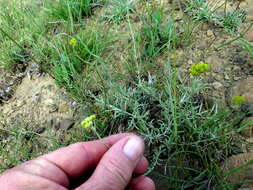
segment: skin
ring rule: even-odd
[[[72,189],[79,190],[123,190],[129,187],[133,190],[155,190],[154,182],[149,177],[137,176],[144,173],[148,167],[148,160],[143,156],[144,146],[143,140],[134,134],[124,133],[122,134],[114,135],[100,140],[88,142],[83,142],[71,145],[42,156],[6,171],[0,176],[0,182],[1,190],[68,190]],[[123,151],[124,146],[130,139],[134,139],[141,143],[139,147],[138,147],[140,154],[135,160],[125,155]]]

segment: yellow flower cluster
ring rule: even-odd
[[[194,64],[190,67],[189,71],[191,72],[191,74],[195,76],[200,75],[200,74],[205,72],[209,70],[209,65],[205,63],[202,61],[196,64]]]
[[[86,118],[81,122],[81,126],[86,129],[89,130],[91,129],[93,122],[96,118],[96,115],[92,115]]]
[[[74,47],[75,46],[77,46],[77,42],[78,43],[76,39],[75,38],[71,38],[71,40],[69,42],[70,45]]]

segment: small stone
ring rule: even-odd
[[[233,71],[238,72],[242,71],[241,70],[241,67],[237,66],[234,66],[233,69]]]
[[[253,42],[253,29],[249,30],[245,35],[245,39],[250,42]]]
[[[226,72],[230,72],[232,69],[230,67],[226,67],[225,70]]]
[[[47,107],[48,108],[48,112],[51,113],[56,112],[58,110],[58,106],[55,104],[53,99],[48,99],[44,101],[44,103]]]
[[[220,58],[220,57],[216,55],[212,55],[212,56],[207,57],[205,61],[209,66],[210,64],[211,70],[214,70],[219,68],[223,68],[224,64],[224,60]]]
[[[45,105],[50,106],[54,104],[54,103],[53,99],[46,99],[44,102]]]
[[[41,134],[47,129],[44,127],[40,127],[38,128],[37,128],[35,132],[39,134]]]
[[[240,105],[240,111],[245,114],[247,114],[244,116],[249,117],[253,117],[253,104],[251,103],[247,103],[249,102],[245,103],[244,103]]]
[[[63,141],[66,142],[70,142],[72,138],[72,136],[68,134],[67,134],[63,137]]]
[[[207,36],[210,37],[214,36],[214,34],[212,30],[207,30]]]
[[[245,129],[242,131],[241,132],[243,136],[248,137],[253,137],[253,117],[249,117],[245,118],[242,122],[242,125],[245,126],[246,124],[246,129]]]
[[[55,129],[58,130],[59,129],[64,130],[68,130],[73,127],[74,123],[74,121],[69,119],[63,119],[62,121],[55,125]]]
[[[229,158],[228,159],[223,166],[224,170],[224,174],[225,173],[232,170],[244,165],[245,164],[251,160],[252,160],[253,156],[253,152],[248,152],[250,153],[245,153],[232,156]],[[251,171],[253,170],[253,165],[249,165],[244,168],[243,169],[231,174],[231,175],[228,176],[227,181],[231,183],[235,183],[239,181],[241,182],[249,180],[253,180],[253,176]],[[253,187],[253,184],[248,184],[247,187]]]
[[[209,83],[214,83],[215,82],[215,78],[213,77],[209,77],[207,81]]]
[[[204,40],[202,40],[197,46],[196,44],[196,48],[201,49],[199,50],[203,50],[207,48],[208,46],[207,42]]]
[[[33,97],[31,97],[33,102],[36,103],[38,103],[40,99],[40,94],[38,93],[35,94],[31,96]]]
[[[228,74],[226,73],[224,73],[224,79],[226,80],[230,80],[230,78]]]
[[[188,61],[189,66],[190,65],[194,64],[193,63],[193,62],[190,58]]]
[[[235,83],[234,87],[232,89],[231,98],[235,97],[236,96],[242,96],[246,98],[247,102],[252,103],[253,103],[253,77],[249,77],[249,78],[242,80],[239,81]]]
[[[236,81],[237,81],[241,79],[241,77],[234,76],[233,78],[235,82]]]
[[[18,102],[17,100],[16,107],[20,108],[18,107],[21,107],[27,103],[23,100],[19,100]]]
[[[244,7],[248,5],[247,2],[243,1],[241,2],[240,3],[240,7]]]
[[[213,88],[217,90],[223,87],[223,84],[219,82],[215,82],[213,84],[212,82],[212,86],[215,87]]]
[[[233,62],[242,64],[246,64],[247,62],[247,60],[245,58],[241,57],[234,57],[233,60]]]
[[[202,30],[205,30],[203,31],[208,30],[209,25],[207,23],[203,23],[202,26]]]
[[[64,113],[68,112],[69,111],[69,107],[68,104],[61,104],[60,106],[59,104],[58,110],[59,112]]]

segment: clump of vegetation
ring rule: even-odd
[[[55,8],[51,8],[52,12],[51,11],[52,18],[57,18],[65,20],[72,20],[76,21],[81,19],[86,16],[90,16],[92,13],[92,8],[99,2],[96,0],[60,0],[55,4],[52,6]]]
[[[140,32],[138,38],[137,38],[139,42],[143,47],[143,51],[142,56],[146,61],[150,61],[156,56],[166,49],[169,50],[176,48],[179,44],[179,36],[176,30],[174,20],[172,16],[167,19],[164,15],[162,11],[162,9],[158,9],[150,14],[151,15],[148,15],[143,27]]]
[[[233,32],[237,31],[237,29],[242,23],[245,19],[246,18],[245,16],[246,14],[244,10],[240,9],[232,11],[229,11],[224,14],[218,14],[213,10],[211,10],[206,0],[188,0],[186,3],[186,7],[185,11],[193,16],[194,20],[199,21],[204,21],[213,23],[219,27],[223,27],[226,31]]]
[[[195,101],[194,96],[201,96],[201,93],[205,88],[198,79],[194,79],[191,83],[187,85],[182,81],[176,80],[176,73],[164,73],[163,82],[150,84],[145,81],[138,81],[134,86],[128,87],[113,83],[110,84],[111,90],[106,97],[95,98],[97,103],[102,107],[99,117],[105,122],[104,126],[110,131],[134,131],[143,136],[147,144],[147,154],[150,160],[153,168],[166,162],[166,175],[170,185],[169,189],[183,189],[189,186],[197,188],[199,183],[203,187],[210,185],[215,187],[222,186],[223,177],[220,172],[219,164],[234,151],[232,145],[229,145],[233,136],[227,135],[235,130],[238,119],[230,120],[231,115],[227,112],[219,113],[215,107],[206,108],[201,102]],[[193,164],[198,162],[197,166]]]
[[[200,63],[195,64],[191,65],[190,69],[189,70],[192,75],[195,76],[199,75],[209,70],[209,65],[201,61]]]
[[[129,13],[133,12],[134,1],[126,0],[113,0],[112,2],[112,6],[108,7],[110,8],[108,12],[103,17],[109,21],[110,22],[115,23],[119,23],[124,20]]]
[[[241,96],[234,96],[232,99],[232,104],[236,105],[240,105],[241,104],[246,103],[246,101],[247,101],[245,97]]]
[[[65,87],[70,94],[78,99],[82,101],[85,99],[87,92],[87,84],[90,79],[89,76],[92,77],[92,73],[96,73],[96,64],[98,64],[102,61],[100,57],[110,45],[110,40],[107,36],[103,36],[96,31],[97,30],[87,29],[77,34],[73,37],[69,36],[59,36],[59,38],[55,40],[53,46],[55,49],[53,60],[53,74],[55,78],[57,84]]]

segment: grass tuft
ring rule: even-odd
[[[179,36],[176,30],[175,26],[175,22],[172,16],[167,19],[165,17],[162,11],[162,9],[159,9],[155,11],[148,15],[143,27],[138,35],[137,40],[143,47],[143,51],[142,56],[146,61],[151,61],[154,57],[158,55],[165,50],[171,50],[176,48],[179,44],[180,43]]]
[[[223,28],[227,31],[230,32],[236,32],[238,28],[243,22],[246,18],[246,14],[244,10],[240,9],[237,9],[233,11],[230,11],[220,14],[215,13],[215,10],[210,9],[206,0],[187,0],[186,5],[185,12],[189,13],[193,18],[194,20],[199,21],[203,21],[212,23],[218,26]]]
[[[52,53],[56,56],[52,59],[53,69],[53,74],[55,78],[57,84],[66,88],[69,93],[74,97],[82,101],[86,97],[88,90],[88,82],[91,76],[96,73],[96,66],[100,64],[102,60],[100,56],[109,48],[110,42],[110,38],[107,36],[103,36],[95,30],[91,29],[87,29],[73,36],[74,37],[65,35],[63,36],[59,36],[54,42],[53,47],[56,53]]]
[[[112,0],[112,5],[110,6],[109,7],[110,10],[106,13],[104,13],[106,14],[102,17],[112,23],[119,23],[123,21],[129,13],[133,12],[134,11],[133,7],[134,5],[134,1],[126,0]]]
[[[93,7],[99,2],[96,0],[59,0],[55,5],[54,3],[53,8],[50,8],[52,18],[56,18],[65,20],[69,21],[73,20],[76,21],[80,20],[86,16],[90,16],[92,13],[92,11]]]
[[[186,83],[176,78],[176,72],[172,72],[168,71],[165,75],[163,82],[155,82],[151,84],[147,81],[141,80],[134,85],[129,87],[120,85],[114,83],[110,83],[111,91],[109,91],[106,97],[94,97],[102,109],[99,113],[103,113],[100,117],[108,131],[113,131],[117,132],[128,131],[136,132],[144,138],[147,144],[147,156],[151,159],[152,168],[165,164],[165,177],[168,181],[168,189],[184,189],[190,187],[197,189],[204,189],[208,186],[217,187],[224,182],[224,176],[220,173],[221,171],[219,164],[236,151],[231,144],[234,132],[238,130],[237,125],[242,116],[236,116],[227,111],[219,112],[216,106],[207,107],[205,101],[201,101],[205,87],[199,79],[195,79],[190,83]]]

